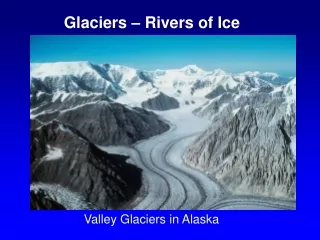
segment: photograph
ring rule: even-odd
[[[61,35],[30,35],[30,210],[296,210],[296,35]]]

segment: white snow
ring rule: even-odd
[[[52,102],[56,102],[59,98],[61,102],[65,101],[69,96],[75,95],[75,93],[69,93],[62,91],[56,91],[58,92],[54,92],[53,95]]]
[[[37,91],[36,97],[38,98],[43,94],[45,93],[39,91],[38,93]]]
[[[95,102],[90,102],[78,105],[72,108],[68,108],[68,109],[61,110],[61,114],[62,113],[75,110],[84,106],[91,105],[99,104],[103,104],[108,105],[109,103],[102,101],[104,102],[100,101],[93,101]]]
[[[188,75],[194,74],[196,73],[200,74],[198,73],[203,73],[204,71],[196,65],[192,64],[194,65],[188,65],[180,69],[180,71]]]
[[[273,91],[270,93],[273,94],[283,91],[283,86],[277,86],[279,87],[275,87]]]
[[[49,161],[58,160],[62,159],[63,155],[62,149],[54,147],[52,147],[49,145],[47,145],[48,151],[48,153],[40,160],[45,161]]]
[[[296,135],[290,137],[291,139],[290,147],[292,152],[293,153],[295,158],[296,158]]]
[[[133,107],[141,107],[141,103],[144,101],[148,100],[149,98],[153,98],[157,96],[159,93],[159,91],[157,89],[153,88],[132,88],[125,94],[118,99],[117,98],[117,102],[124,104],[127,104]]]
[[[56,76],[71,75],[78,76],[82,75],[86,73],[91,73],[95,75],[98,74],[91,67],[89,62],[85,61],[81,62],[61,62],[47,63],[35,64],[31,64],[31,76],[37,78],[43,78],[47,76]]]
[[[255,72],[249,71],[247,71],[239,74],[244,75],[245,75],[253,77],[263,77],[263,76],[267,77],[271,77],[272,79],[273,80],[278,77],[280,76],[276,73],[270,72],[266,72],[262,73],[258,71],[253,71]]]
[[[61,129],[62,131],[71,133],[71,130],[63,125],[64,124],[59,124],[60,131]]]
[[[112,73],[117,73],[122,76],[121,77],[122,81],[127,82],[125,81],[129,81],[136,76],[137,72],[137,70],[133,68],[128,67],[120,65],[116,65],[112,64],[111,66],[110,64],[110,69]],[[115,78],[111,73],[111,78],[112,76],[114,81],[115,79]],[[124,84],[126,83],[121,83]]]
[[[86,76],[86,78],[90,77],[93,81],[89,84],[90,88],[94,89],[98,92],[101,92],[105,90],[110,86],[119,94],[121,94],[120,87],[115,87],[115,83],[111,81],[106,75],[106,71],[102,65],[93,64],[86,61],[80,62],[65,62],[43,63],[30,63],[30,81],[32,77],[43,80],[47,77],[58,77],[57,82],[61,77],[65,77],[71,80],[73,79],[70,77],[81,77]],[[58,83],[55,87],[54,91],[60,91],[65,89],[65,85],[64,81]],[[82,90],[74,81],[70,81],[70,85],[69,88],[73,89]],[[62,101],[67,97],[68,96],[63,96]]]
[[[240,106],[239,108],[237,108],[233,110],[232,109],[232,114],[235,115],[238,113],[241,108]]]
[[[286,102],[287,106],[286,111],[287,115],[290,115],[292,110],[295,106],[296,100],[296,78],[295,78],[287,84],[283,90],[286,96]]]
[[[57,92],[53,94],[52,102],[53,102],[57,101],[60,97],[62,93],[61,92]]]
[[[61,100],[60,98],[61,102],[62,102],[66,100],[70,95],[71,94],[66,93],[62,93]]]
[[[177,98],[181,105],[184,105],[186,101],[194,100],[203,103],[205,100],[204,96],[210,92],[215,85],[219,84],[226,87],[227,85],[231,88],[235,87],[237,84],[230,75],[227,75],[223,70],[219,69],[212,72],[207,72],[203,70],[195,65],[189,65],[180,69],[158,70],[145,72],[153,81],[153,85],[150,83],[141,87],[129,87],[122,82],[119,84],[124,88],[127,93],[118,99],[119,102],[136,106],[149,98],[153,97],[153,94],[160,91],[171,97]],[[202,87],[197,87],[197,88],[193,95],[191,95],[191,89],[198,83]],[[121,71],[123,75],[122,79],[128,79],[134,75],[127,76]]]
[[[296,78],[295,78],[292,80],[285,86],[284,91],[287,96],[291,96],[293,100],[294,99],[296,98]]]

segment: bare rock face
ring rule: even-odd
[[[119,155],[109,154],[99,149],[77,130],[70,126],[55,120],[32,129],[31,130],[31,144],[30,148],[31,156],[31,184],[42,183],[49,185],[52,184],[58,185],[72,192],[84,197],[84,199],[91,203],[99,209],[107,209],[120,208],[122,204],[131,199],[139,190],[142,184],[141,177],[141,169],[126,162],[127,157]],[[45,205],[49,207],[60,207],[51,201],[50,203],[42,198],[39,201],[39,194],[31,193],[31,197],[37,202],[33,206]]]
[[[221,95],[222,94],[228,91],[223,87],[224,86],[219,85],[213,89],[210,93],[205,96],[206,98],[211,99]]]
[[[56,201],[47,196],[45,192],[41,190],[41,191],[36,192],[34,191],[30,191],[30,209],[33,210],[66,210],[66,208],[62,205]]]
[[[154,97],[142,102],[141,106],[144,108],[152,110],[162,111],[179,108],[180,105],[178,101],[173,97],[171,97],[161,92]]]
[[[186,163],[205,172],[220,181],[230,191],[237,194],[249,194],[292,199],[296,198],[296,158],[295,154],[296,128],[296,117],[295,84],[290,83],[279,92],[259,91],[253,94],[230,99],[225,95],[224,100],[220,97],[212,102],[213,108],[208,104],[203,108],[207,111],[199,110],[195,114],[201,113],[212,119],[212,125],[192,144],[185,150],[184,157]]]
[[[222,93],[219,97],[217,97],[212,100],[206,102],[203,106],[197,108],[192,112],[196,115],[200,117],[211,117],[220,112],[221,110],[221,108],[235,100],[234,99],[235,95],[234,94],[225,92],[226,93]]]

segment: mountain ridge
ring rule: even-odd
[[[225,72],[223,69],[216,69],[212,71],[205,71],[196,65],[188,65],[178,69],[146,71],[120,65],[110,64],[96,64],[86,61],[79,62],[30,63],[30,87],[42,91],[49,93],[53,93],[59,91],[81,93],[89,92],[103,94],[112,99],[124,104],[129,104],[133,106],[141,107],[143,102],[146,102],[155,97],[155,94],[161,92],[170,98],[174,98],[182,106],[187,102],[202,102],[207,98],[211,98],[222,92],[237,92],[244,89],[249,92],[252,88],[258,88],[265,86],[273,87],[276,82],[275,78],[281,78],[281,81],[289,81],[289,78],[284,78],[275,73],[270,73],[262,74],[259,72],[249,72],[237,74]],[[160,102],[152,106],[165,106],[155,110],[176,108],[169,105],[170,101],[163,102],[159,99]]]
[[[214,73],[212,72],[230,73],[220,68],[214,68],[211,70],[205,70],[195,64],[191,64],[183,66],[179,68],[157,69],[149,70],[137,68],[119,64],[101,63],[96,63],[89,61],[59,61],[57,62],[36,62],[30,63],[30,71],[34,71],[36,68],[41,66],[42,65],[50,65],[54,64],[69,65],[69,64],[73,65],[77,64],[81,65],[96,66],[100,66],[109,65],[113,66],[117,68],[124,68],[131,69],[139,71],[147,72],[151,73],[158,72],[178,70],[184,72],[182,71],[186,71],[193,70],[193,72],[197,72]],[[293,79],[295,77],[281,75],[275,72],[265,71],[267,72],[255,71],[245,71],[241,72],[235,72],[235,74],[251,75],[258,76],[264,75],[266,76],[270,76],[274,78],[281,76],[289,79]]]

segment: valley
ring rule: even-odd
[[[227,208],[246,209],[295,209],[295,201],[249,196],[235,196],[231,193],[225,190],[220,184],[199,171],[185,164],[182,156],[185,149],[208,126],[209,122],[202,119],[197,118],[190,113],[189,109],[180,109],[160,114],[171,123],[171,128],[168,132],[140,142],[132,147],[119,146],[101,147],[103,149],[111,153],[124,154],[130,157],[135,164],[143,169],[145,184],[146,185],[144,197],[131,205],[130,208],[139,210],[148,209],[221,209]],[[194,124],[195,128],[188,128],[189,124]]]

